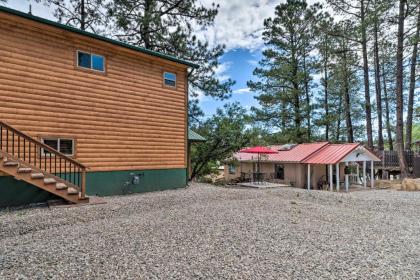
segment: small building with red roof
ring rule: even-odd
[[[276,153],[258,155],[250,153],[238,152],[233,155],[232,159],[228,160],[225,166],[225,177],[228,181],[235,180],[252,181],[256,175],[258,158],[259,157],[260,168],[258,173],[262,176],[264,180],[278,183],[287,184],[295,187],[313,189],[328,189],[332,190],[334,186],[339,190],[342,185],[348,190],[350,184],[359,184],[366,187],[369,176],[370,185],[373,186],[374,182],[374,174],[373,161],[381,161],[375,154],[359,144],[355,143],[334,144],[327,142],[318,142],[312,143],[277,145],[273,145],[266,148],[277,151]],[[370,172],[367,174],[368,167]]]

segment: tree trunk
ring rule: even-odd
[[[297,82],[298,78],[298,62],[295,55],[296,55],[296,51],[292,48],[292,64],[293,62],[292,78],[293,98],[294,116],[294,120],[295,130],[296,140],[298,144],[303,143],[301,127],[301,123],[300,96],[300,90],[299,86]]]
[[[396,67],[396,144],[396,148],[399,159],[401,172],[401,177],[403,178],[407,177],[408,173],[408,168],[407,163],[404,152],[403,133],[403,54],[404,32],[404,19],[406,0],[400,0],[399,3],[398,30],[397,42]]]
[[[389,150],[393,151],[393,145],[392,132],[390,120],[389,98],[386,82],[386,77],[385,79],[386,74],[385,73],[385,68],[383,64],[382,66],[382,72],[383,88],[385,100],[385,111],[386,125],[388,141]]]
[[[328,90],[328,71],[327,66],[328,60],[327,56],[325,56],[324,65],[324,99],[325,119],[325,140],[328,141],[329,139],[329,110],[328,95],[329,97]]]
[[[378,149],[383,151],[384,147],[383,134],[382,111],[381,85],[380,76],[380,63],[379,58],[378,35],[378,19],[375,19],[374,28],[374,48],[375,80],[376,100],[377,106],[378,128]]]
[[[310,104],[309,85],[308,76],[307,72],[306,61],[306,56],[304,56],[303,66],[304,68],[304,84],[305,88],[306,106],[307,128],[307,141],[310,142],[311,140],[311,111]]]
[[[350,102],[349,85],[349,77],[347,61],[347,43],[344,48],[343,59],[343,64],[344,82],[343,95],[345,118],[346,122],[347,140],[350,144],[354,142],[353,131],[350,108],[351,106]]]
[[[286,119],[287,115],[286,104],[285,100],[282,98],[280,99],[281,105],[281,127],[283,131],[285,130],[286,126]],[[282,92],[282,96],[284,93],[285,92]]]
[[[366,28],[365,11],[365,0],[361,0],[361,23],[362,41],[363,63],[364,80],[365,102],[366,124],[368,147],[373,148],[372,128],[371,111],[370,91],[369,86],[369,70],[368,65],[367,42]]]
[[[339,102],[339,105],[337,115],[337,119],[338,117],[337,121],[336,134],[335,142],[339,142],[340,140],[340,136],[341,120],[342,106],[342,102]],[[340,99],[341,101],[341,98]]]
[[[142,38],[144,43],[144,47],[147,49],[152,49],[152,46],[150,36],[150,22],[152,19],[152,10],[153,0],[146,0],[145,3],[144,11],[144,15],[141,26],[141,30],[140,30]]]
[[[86,19],[84,18],[86,18],[85,9],[85,0],[81,0],[80,13],[81,16],[80,27],[81,30],[85,30],[86,28],[85,23]]]
[[[406,149],[411,149],[412,139],[412,130],[413,118],[414,96],[416,80],[416,70],[418,50],[418,42],[420,34],[420,4],[419,6],[417,22],[417,28],[415,36],[416,40],[413,47],[413,51],[411,59],[410,80],[409,90],[407,114],[406,129]]]

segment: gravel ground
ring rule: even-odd
[[[288,188],[258,190],[252,189],[234,189],[197,184],[187,189],[107,198],[107,204],[72,208],[49,209],[42,207],[10,211],[0,211],[0,279],[326,279],[420,279],[420,193],[386,190],[360,191],[347,194],[304,190]]]

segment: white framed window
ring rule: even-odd
[[[60,152],[65,155],[69,156],[73,156],[74,154],[75,147],[75,143],[74,139],[66,138],[44,138],[43,137],[42,142],[48,146]],[[42,155],[47,156],[51,155],[50,154],[49,152],[43,149],[42,150]]]
[[[85,52],[77,50],[77,66],[82,68],[94,70],[94,71],[105,72],[105,57],[101,55]]]
[[[177,78],[175,73],[168,72],[164,72],[163,75],[164,81],[164,85],[168,87],[171,87],[176,88],[176,78]]]

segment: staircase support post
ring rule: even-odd
[[[81,187],[81,199],[85,199],[86,198],[85,194],[86,192],[86,170],[84,169],[82,170]]]

